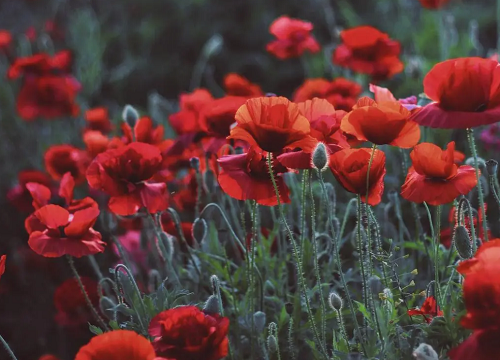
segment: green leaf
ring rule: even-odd
[[[96,335],[100,335],[103,334],[103,329],[102,331],[99,327],[89,324],[89,329],[92,333]]]

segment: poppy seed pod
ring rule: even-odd
[[[139,114],[137,110],[132,106],[130,105],[126,105],[123,110],[122,114],[122,118],[124,122],[125,122],[133,129],[135,126],[139,118]]]
[[[328,168],[329,162],[329,158],[328,151],[324,143],[320,142],[319,142],[313,151],[311,159],[312,159],[312,167],[317,170],[322,172],[326,170]]]
[[[330,306],[333,310],[339,311],[342,309],[343,303],[341,298],[337,293],[333,292],[332,291],[329,295],[328,301]]]
[[[203,308],[203,312],[210,315],[219,314],[219,301],[217,296],[213,295],[211,295],[206,301],[204,306]]]
[[[463,259],[470,259],[472,256],[472,247],[471,240],[469,234],[467,230],[464,225],[460,225],[455,228],[454,238],[453,238],[455,246],[459,255]]]
[[[278,348],[277,340],[275,336],[274,335],[270,335],[267,339],[267,346],[270,353],[273,354],[277,352]]]
[[[491,159],[487,161],[486,162],[486,167],[487,171],[490,176],[496,176],[498,167],[498,161],[494,160],[495,159]]]
[[[266,322],[266,315],[264,312],[258,311],[253,314],[253,318],[255,326],[255,328],[258,334],[264,330]]]
[[[205,220],[200,218],[196,218],[193,223],[191,231],[192,233],[193,239],[199,243],[200,243],[205,239],[207,232],[207,228],[208,230],[207,224]]]
[[[413,357],[417,359],[418,360],[438,360],[438,356],[436,352],[430,345],[423,343],[421,343],[412,353]]]

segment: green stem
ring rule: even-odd
[[[362,206],[361,197],[359,194],[357,197],[357,249],[359,253],[359,259],[362,281],[362,288],[363,302],[366,309],[369,309],[369,302],[367,284],[364,255],[363,243],[361,231],[362,211]]]
[[[8,344],[2,336],[0,334],[0,340],[2,343],[6,351],[11,358],[13,360],[17,360],[17,359],[14,353]]]
[[[433,225],[432,218],[428,205],[424,202],[427,213],[429,219],[429,223],[431,228],[431,234],[433,242],[434,256],[435,278],[435,292],[434,296],[438,307],[440,306],[440,294],[439,271],[439,247],[440,227],[441,207],[439,204],[436,208],[436,217],[435,222],[436,226]]]

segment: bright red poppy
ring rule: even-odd
[[[299,148],[306,151],[311,151],[315,146],[317,141],[310,135],[310,126],[309,122],[300,112],[298,106],[287,99],[283,97],[261,97],[247,100],[245,104],[239,108],[235,116],[237,125],[231,129],[230,135],[227,139],[237,139],[245,141],[251,146],[273,153],[279,153],[286,149],[292,149]]]
[[[208,90],[200,88],[191,93],[185,93],[180,95],[180,111],[169,116],[169,123],[178,135],[201,132],[199,116],[199,112],[203,106],[214,99]]]
[[[425,202],[431,205],[443,205],[451,202],[460,195],[467,195],[477,184],[477,180],[474,168],[466,165],[462,166],[456,166],[454,159],[455,142],[450,142],[445,151],[436,145],[429,143],[422,143],[414,147],[410,155],[413,165],[409,170],[404,184],[401,189],[401,196],[410,201],[417,203]]]
[[[281,16],[272,23],[269,29],[270,33],[277,38],[266,46],[267,51],[282,60],[286,59],[299,57],[306,51],[313,53],[319,52],[321,47],[311,33],[313,29],[312,23],[296,19],[289,18],[288,16]]]
[[[449,59],[435,65],[424,78],[424,91],[427,96],[434,101],[413,114],[412,118],[421,125],[437,128],[469,128],[496,123],[500,116],[500,67],[497,61],[475,57]]]
[[[47,257],[60,257],[64,255],[70,255],[76,257],[80,257],[103,252],[105,243],[101,239],[101,234],[92,228],[99,214],[99,210],[95,207],[90,207],[76,211],[72,214],[64,208],[57,205],[49,204],[35,211],[34,216],[27,219],[25,223],[26,229],[29,234],[29,239],[28,244],[37,254]]]
[[[423,317],[427,324],[428,324],[432,321],[433,317],[439,316],[443,316],[443,311],[439,309],[436,299],[432,296],[426,298],[421,308],[407,310],[407,314],[410,316],[414,316],[419,315],[423,316]]]
[[[496,262],[500,261],[500,239],[490,239],[489,241],[480,246],[473,258],[467,260],[461,261],[456,270],[463,275],[467,275],[473,272],[480,272],[483,265],[493,264]]]
[[[90,158],[86,152],[71,145],[64,144],[62,145],[54,145],[48,148],[44,156],[45,168],[54,180],[61,180],[64,175],[69,171],[78,185],[85,181],[85,173],[90,162]]]
[[[151,320],[149,327],[149,333],[153,338],[153,346],[158,356],[162,356],[174,360],[218,360],[228,356],[228,340],[227,336],[229,327],[229,319],[216,314],[210,315],[206,314],[194,306],[182,306],[161,312]]]
[[[293,96],[293,101],[297,103],[316,98],[326,99],[338,110],[350,111],[355,104],[362,91],[361,85],[353,81],[343,78],[337,78],[331,81],[320,78],[314,79],[307,79],[295,92]]]
[[[54,294],[54,303],[57,313],[55,316],[55,321],[60,325],[66,327],[78,327],[86,324],[94,318],[80,289],[78,282],[74,278],[70,278],[58,286]],[[92,303],[95,308],[99,308],[99,298],[97,288],[97,282],[91,278],[83,276],[81,280],[87,294]]]
[[[74,360],[154,360],[156,357],[155,351],[150,341],[144,337],[131,330],[115,330],[93,337],[87,345],[81,347]]]
[[[18,184],[12,188],[7,192],[7,197],[8,201],[20,211],[23,212],[30,212],[34,211],[32,203],[32,197],[29,191],[26,186],[29,183],[37,183],[42,185],[50,189],[53,187],[52,180],[46,173],[36,170],[23,170],[18,175]]]
[[[362,148],[360,149],[345,149],[337,152],[330,156],[330,168],[337,181],[349,192],[360,195],[362,201],[374,206],[381,202],[381,198],[384,190],[384,177],[386,172],[385,163],[385,154],[379,150],[375,150],[370,168],[368,182],[368,195],[367,192],[367,183],[368,167],[372,153],[372,149]],[[368,201],[365,200],[368,196]]]
[[[439,9],[445,6],[450,0],[419,0],[423,8],[434,10]]]
[[[370,91],[374,94],[375,101],[378,103],[385,102],[393,102],[397,101],[403,105],[406,109],[412,112],[417,110],[420,106],[418,104],[418,99],[416,96],[412,96],[405,98],[400,99],[396,99],[392,93],[389,89],[372,84],[370,84],[369,87]]]
[[[448,354],[451,360],[498,360],[498,340],[500,337],[500,330],[488,331],[480,330],[476,331],[458,346],[449,351]]]
[[[106,151],[110,146],[110,142],[109,138],[100,131],[92,130],[87,130],[83,135],[83,142],[85,143],[88,155],[92,159],[96,157],[99,154]]]
[[[390,78],[403,70],[404,66],[399,57],[401,51],[400,42],[390,39],[388,35],[370,26],[361,26],[342,31],[340,35],[342,42],[335,50],[333,54],[333,62],[343,67],[347,67],[356,72],[367,74],[371,76],[373,80],[378,81]]]
[[[377,145],[382,145],[387,144],[404,148],[409,148],[415,146],[418,142],[420,138],[420,128],[416,122],[409,120],[410,112],[403,105],[396,101],[383,101],[378,103],[367,97],[362,97],[353,108],[342,120],[340,129],[346,133],[356,137],[359,141],[369,141]]]
[[[224,88],[227,95],[235,96],[252,97],[259,97],[265,95],[259,85],[251,83],[248,79],[238,74],[234,73],[228,73],[224,78]]]
[[[113,213],[124,216],[135,214],[143,207],[147,208],[149,212],[153,213],[164,210],[168,207],[167,198],[167,192],[166,183],[151,183],[147,182],[161,169],[162,157],[159,149],[152,145],[139,142],[134,142],[116,149],[110,149],[96,157],[88,168],[87,173],[87,179],[90,187],[101,190],[111,196],[107,206]]]
[[[0,278],[5,273],[6,263],[6,255],[2,255],[1,257],[0,255]]]
[[[85,113],[85,119],[87,123],[86,129],[90,130],[99,131],[104,134],[109,133],[113,128],[109,118],[109,114],[107,108],[103,107],[95,107],[97,108],[88,109]]]

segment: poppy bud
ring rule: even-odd
[[[434,296],[435,290],[435,281],[433,280],[427,285],[426,290],[426,298]]]
[[[377,276],[371,276],[368,280],[368,284],[372,294],[377,294],[382,292],[383,290],[383,285],[379,277]]]
[[[322,172],[326,170],[328,168],[329,162],[329,158],[327,149],[324,143],[320,142],[319,142],[313,151],[312,156],[312,167],[317,170]]]
[[[471,240],[469,234],[467,230],[463,225],[460,225],[455,228],[455,231],[453,240],[457,251],[459,255],[462,259],[470,259],[472,256],[472,247]]]
[[[276,290],[273,284],[268,280],[267,279],[264,285],[265,293],[271,296],[275,295],[276,291]]]
[[[328,301],[330,306],[333,310],[339,311],[342,309],[343,303],[341,298],[337,293],[333,292],[332,291],[329,295]]]
[[[212,170],[208,169],[204,174],[203,176],[203,180],[205,188],[208,194],[209,193],[214,193],[217,185],[218,183],[216,180],[214,173]]]
[[[211,295],[206,301],[203,310],[204,313],[210,315],[219,314],[219,301],[217,296],[215,295]]]
[[[220,282],[217,276],[216,275],[212,275],[210,278],[211,286],[212,284],[212,289],[213,293],[218,293],[220,285]]]
[[[430,345],[423,343],[421,343],[412,353],[413,357],[417,359],[418,360],[438,360],[438,356],[436,352]]]
[[[224,43],[222,36],[219,34],[214,34],[205,44],[203,48],[203,55],[206,59],[210,58],[210,57],[218,54],[221,50]]]
[[[194,157],[190,158],[190,164],[191,168],[192,168],[197,172],[199,172],[200,166],[200,161],[198,157]]]
[[[278,350],[278,345],[276,337],[274,335],[270,335],[267,339],[267,345],[269,352],[269,353],[273,354],[277,352]]]
[[[193,223],[191,231],[194,240],[200,243],[205,239],[207,232],[207,228],[208,230],[207,224],[205,220],[200,218],[196,218]]]
[[[490,176],[496,176],[497,172],[498,165],[498,161],[494,160],[495,159],[491,159],[487,161],[486,162],[486,167],[487,171]]]
[[[150,293],[152,293],[156,291],[160,286],[162,282],[161,276],[159,272],[157,270],[153,269],[149,271],[148,276],[148,289]]]
[[[173,237],[165,232],[160,232],[160,238],[159,240],[163,246],[160,245],[160,249],[165,250],[167,254],[163,254],[163,256],[168,257],[169,260],[173,260],[172,259],[174,251]]]
[[[285,305],[285,309],[288,315],[291,315],[293,312],[293,304],[289,302],[288,301]]]
[[[104,296],[99,299],[99,307],[101,311],[104,315],[110,319],[113,319],[114,311],[115,310],[113,310],[116,305],[114,301],[111,298]]]
[[[261,333],[264,329],[266,322],[266,315],[264,312],[258,311],[253,314],[253,317],[255,328],[257,332],[257,333]]]
[[[139,118],[139,114],[137,110],[132,106],[130,105],[126,105],[123,110],[122,115],[122,119],[132,128],[134,128]]]

